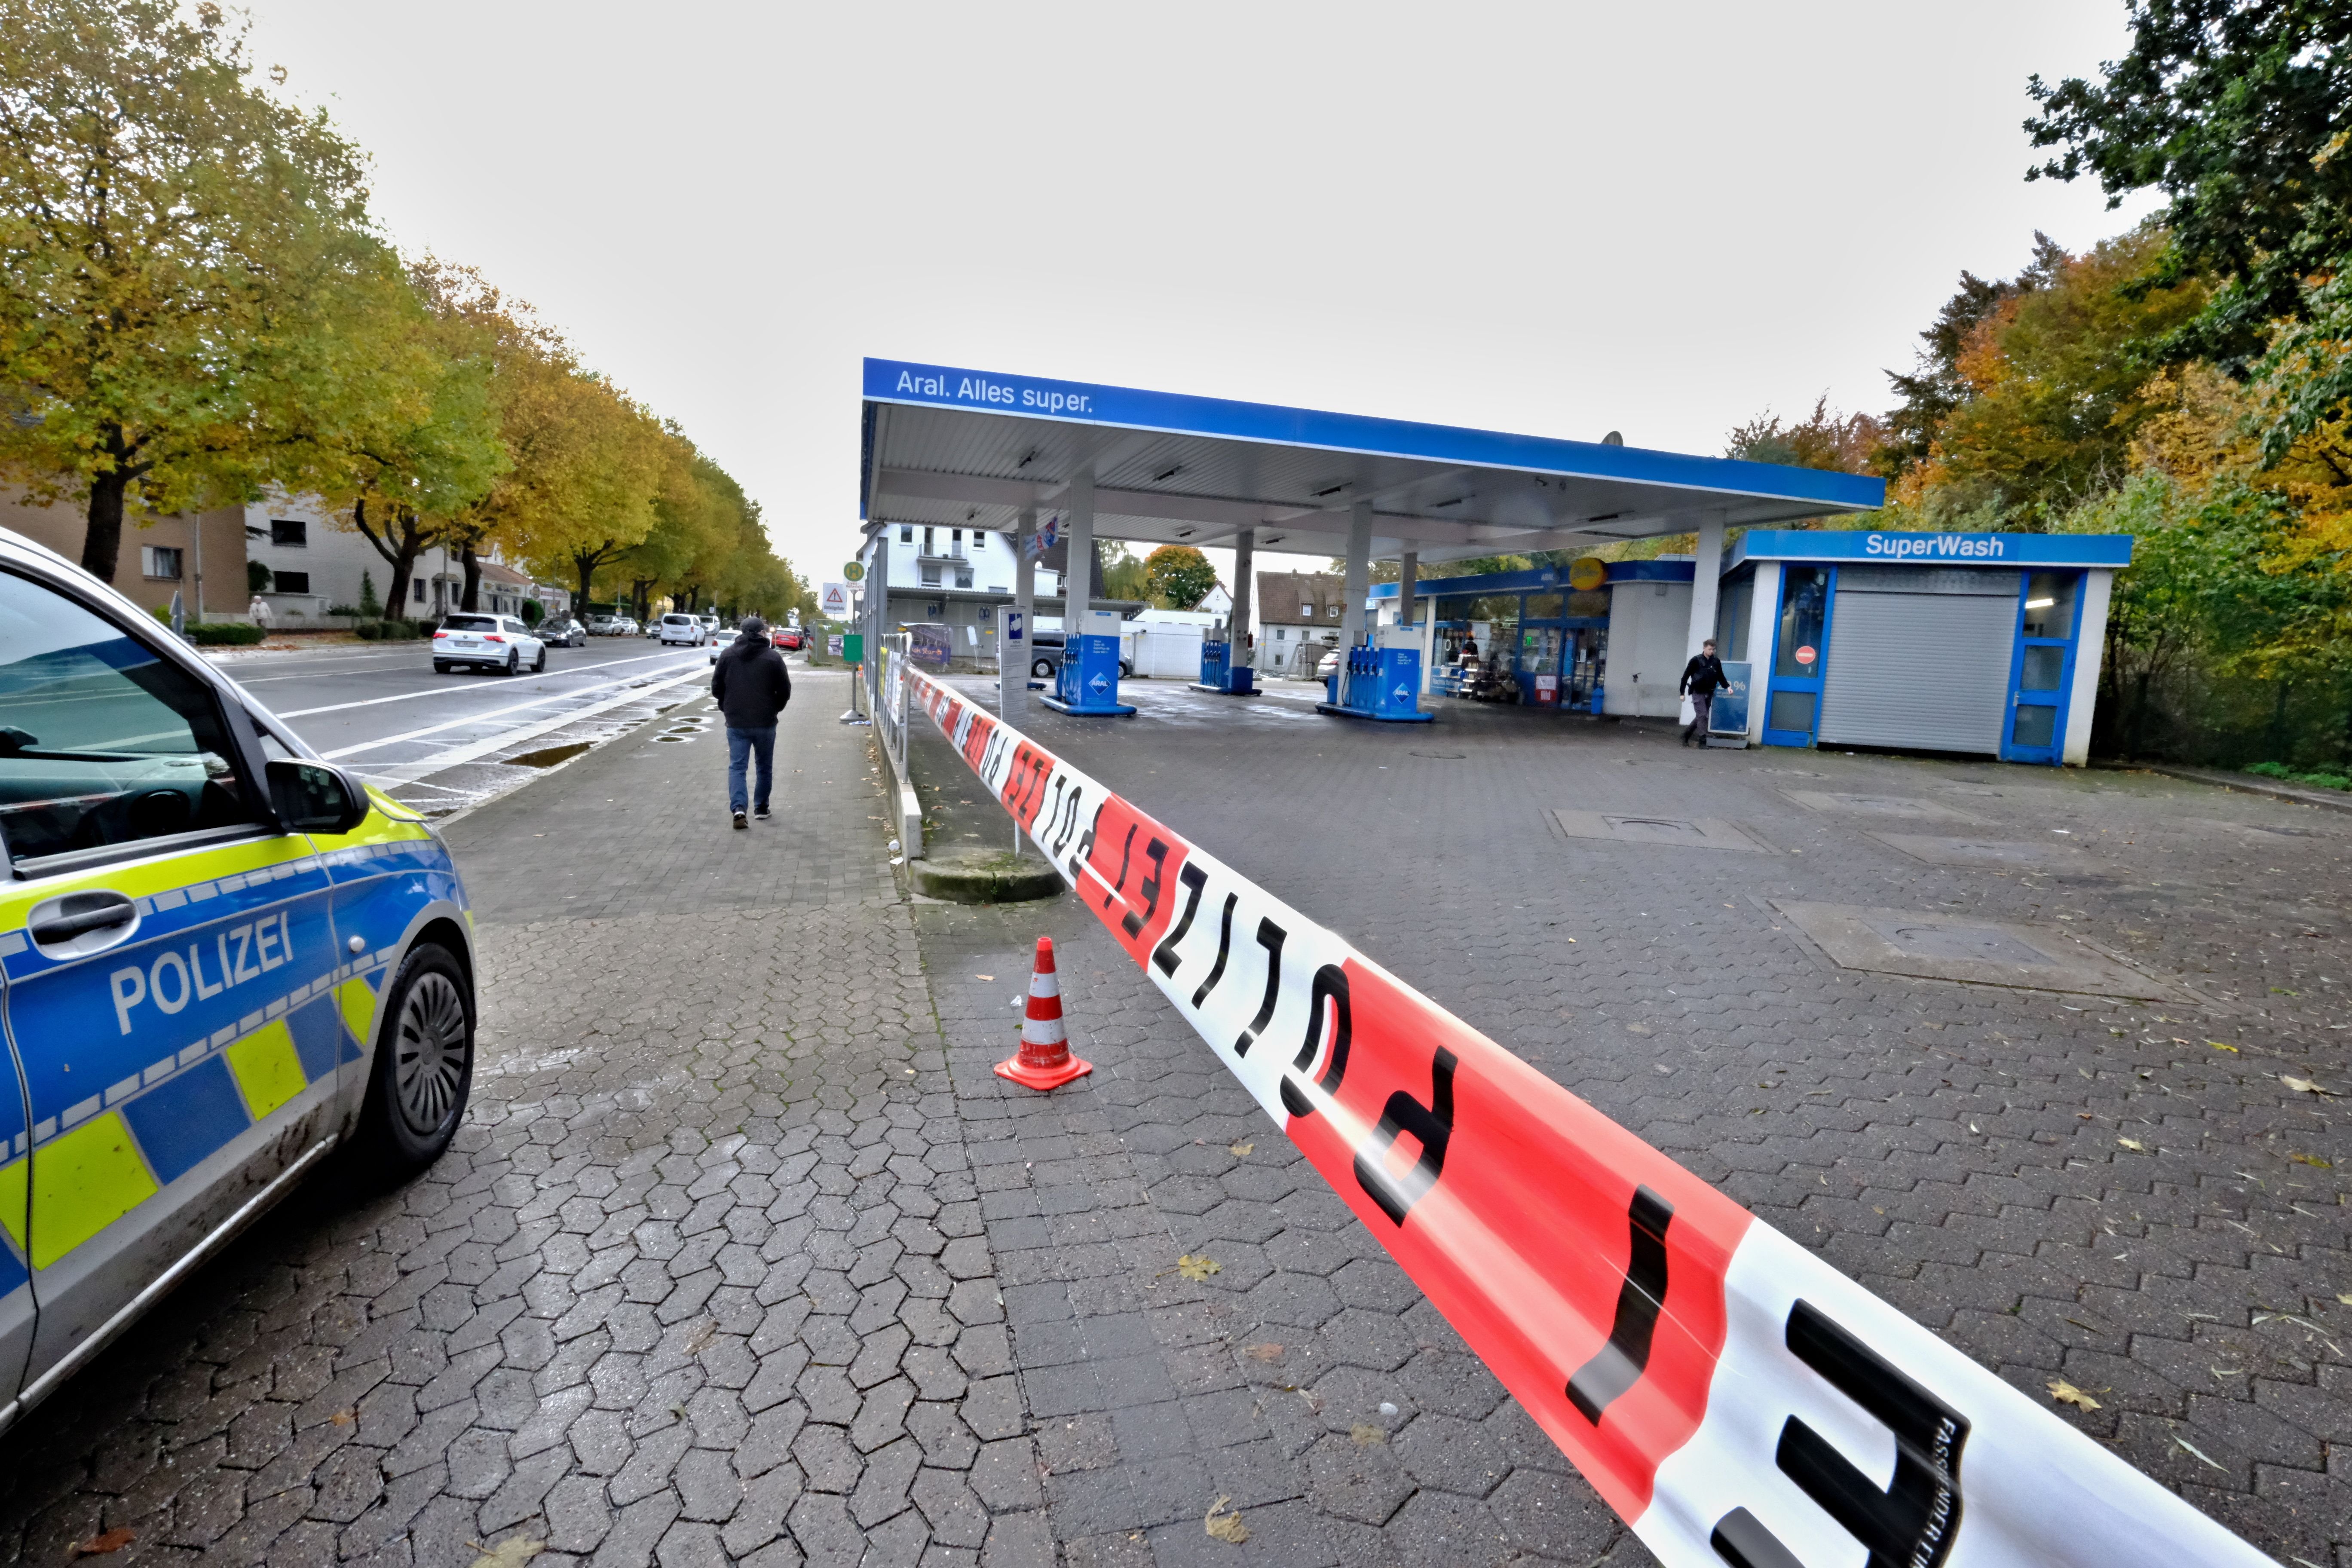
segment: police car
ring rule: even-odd
[[[0,530],[0,833],[14,879],[0,883],[0,996],[9,1059],[0,1076],[0,1430],[12,1424],[341,1145],[369,1171],[397,1178],[437,1159],[463,1118],[475,1060],[475,964],[466,897],[447,851],[421,817],[320,760],[289,730],[128,600],[63,558]]]

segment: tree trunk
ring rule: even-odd
[[[585,614],[592,596],[593,578],[596,562],[593,554],[575,552],[574,560],[578,572],[578,600],[582,615]]]
[[[481,567],[472,542],[468,540],[461,549],[460,558],[464,574],[464,580],[460,608],[467,613],[478,612],[478,596],[481,575]]]
[[[415,559],[425,544],[414,512],[400,511],[399,533],[395,536],[391,526],[386,524],[381,536],[367,519],[367,502],[363,497],[353,503],[353,520],[360,531],[390,569],[390,582],[383,611],[385,618],[411,619],[409,586]]]
[[[86,536],[79,564],[102,581],[111,584],[118,566],[129,476],[119,468],[92,478],[88,505]]]

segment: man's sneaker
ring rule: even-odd
[[[737,811],[732,814],[732,825],[735,829],[741,830],[748,828],[748,823],[745,814],[740,811]]]
[[[756,819],[761,821],[770,820],[771,815],[770,808],[765,805],[755,807],[753,815]]]

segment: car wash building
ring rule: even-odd
[[[1755,530],[1738,539],[1726,557],[1717,601],[1717,637],[1722,658],[1753,666],[1748,738],[1765,745],[1886,747],[1988,755],[2016,763],[2082,765],[2086,758],[2113,575],[2130,562],[2130,536]]]

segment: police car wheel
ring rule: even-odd
[[[445,948],[427,942],[414,948],[390,989],[386,1031],[376,1051],[362,1119],[362,1136],[375,1162],[394,1175],[431,1164],[446,1149],[466,1110],[474,1061],[474,1011],[470,987],[457,961]]]
[[[1041,658],[1034,662],[1030,672],[1033,679],[1047,679],[1052,678],[1054,671],[1054,665],[1048,660]]]

